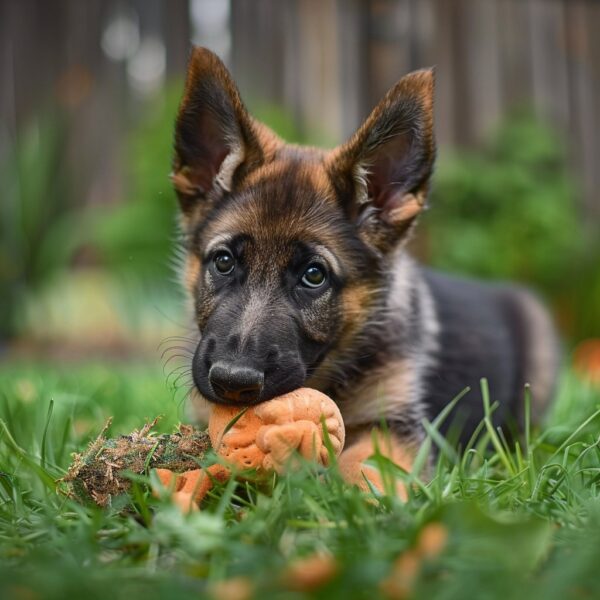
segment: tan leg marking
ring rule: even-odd
[[[370,491],[366,478],[379,492],[384,493],[384,484],[382,476],[376,467],[364,464],[376,451],[374,440],[381,454],[407,471],[411,470],[415,455],[415,450],[414,446],[403,443],[390,432],[382,432],[374,428],[377,433],[373,437],[373,430],[366,431],[358,438],[356,442],[343,452],[338,459],[339,467],[342,475],[347,482],[357,486],[364,491]],[[397,495],[403,500],[407,500],[407,493],[403,482],[396,482]]]

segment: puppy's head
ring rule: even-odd
[[[196,47],[191,55],[185,89],[176,124],[173,181],[181,207],[181,221],[187,255],[184,279],[194,301],[196,321],[202,335],[191,366],[194,382],[201,394],[212,402],[254,404],[301,386],[327,356],[352,343],[378,301],[378,291],[385,282],[387,264],[395,249],[403,242],[425,202],[434,156],[432,121],[433,72],[423,70],[406,76],[389,92],[349,142],[331,151],[287,145],[248,114],[224,64],[208,50]]]

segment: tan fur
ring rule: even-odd
[[[416,379],[416,369],[411,359],[401,359],[387,364],[383,367],[372,371],[368,376],[364,377],[359,386],[347,392],[344,398],[340,402],[345,422],[350,427],[379,422],[385,419],[393,420],[403,413],[407,406],[414,402]]]
[[[170,178],[176,192],[177,192],[183,195],[192,196],[196,194],[197,190],[192,181],[190,175],[190,167],[184,166],[179,171],[171,173]]]
[[[340,311],[343,320],[340,326],[340,341],[338,345],[339,350],[331,350],[309,380],[309,386],[320,388],[326,388],[335,375],[333,366],[339,359],[341,354],[349,347],[354,337],[362,328],[370,315],[370,308],[374,300],[376,293],[368,284],[360,284],[348,286],[341,292],[341,301],[342,305]]]
[[[357,486],[366,492],[370,492],[369,484],[382,494],[386,492],[384,481],[376,467],[364,463],[378,451],[382,455],[387,458],[407,472],[411,471],[417,448],[402,442],[389,432],[382,432],[375,428],[363,431],[356,441],[341,454],[338,460],[340,471],[346,481]],[[407,500],[407,492],[403,483],[395,479],[396,492],[402,500]]]
[[[360,283],[353,286],[349,286],[342,291],[342,313],[344,320],[341,337],[341,345],[345,346],[362,327],[370,314],[369,310],[374,300],[376,293],[369,284]]]
[[[187,291],[191,294],[193,294],[198,282],[201,270],[201,263],[198,257],[195,254],[187,253],[184,270],[184,284]]]
[[[329,337],[329,333],[327,329],[327,321],[330,315],[329,309],[332,299],[332,291],[330,288],[320,297],[316,299],[312,305],[300,311],[302,317],[306,328],[310,331],[312,339],[324,343],[328,341]]]
[[[194,293],[196,314],[196,320],[200,328],[202,328],[208,319],[213,310],[215,305],[214,290],[214,284],[212,276],[209,270],[204,270],[203,279],[202,293],[199,295]]]
[[[252,200],[252,191],[259,182],[276,180],[290,170],[290,163],[285,160],[278,160],[260,167],[245,179],[240,192],[248,191],[249,199],[243,210],[227,212],[209,225],[204,236],[210,243],[216,237],[226,235],[230,232],[243,233],[252,233],[257,245],[267,243],[271,247],[279,241],[279,245],[285,250],[290,239],[302,239],[322,245],[330,256],[339,255],[329,249],[337,249],[337,239],[328,226],[328,223],[304,214],[302,219],[292,213],[288,214],[283,211],[275,220],[272,215],[265,214],[265,210],[271,210],[261,202]],[[301,163],[293,166],[299,186],[297,193],[317,193],[319,197],[327,202],[333,202],[333,189],[321,164],[307,165]],[[285,251],[282,255],[271,254],[279,260],[288,260]],[[330,266],[335,269],[335,261],[329,260]],[[338,258],[342,261],[346,258],[342,255]],[[266,228],[265,223],[270,224]]]
[[[268,307],[271,300],[269,294],[262,291],[262,293],[256,293],[251,296],[244,307],[240,317],[239,333],[240,339],[240,347],[243,348],[246,341],[247,337],[251,335],[255,328],[261,327],[266,325],[265,321],[268,320]]]
[[[401,226],[402,223],[407,223],[413,220],[421,211],[425,203],[425,194],[406,194],[403,199],[403,201],[399,207],[392,210],[388,218],[389,222],[395,226]]]

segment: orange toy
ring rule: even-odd
[[[343,449],[345,433],[342,417],[336,404],[327,396],[318,391],[307,388],[302,388],[252,407],[246,408],[241,417],[227,430],[228,425],[243,411],[243,407],[237,407],[214,405],[209,421],[209,434],[212,445],[219,456],[223,457],[230,467],[220,464],[203,469],[197,469],[179,474],[167,469],[155,469],[163,486],[172,490],[173,500],[185,511],[198,510],[198,505],[212,486],[213,480],[224,481],[230,477],[232,469],[254,469],[258,472],[282,471],[289,462],[292,454],[296,451],[304,458],[315,460],[324,465],[328,464],[329,454],[324,442],[324,427],[327,432],[333,450],[337,457]]]

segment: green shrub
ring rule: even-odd
[[[428,250],[431,263],[443,268],[484,277],[514,279],[529,282],[550,293],[561,287],[581,256],[584,248],[576,201],[578,190],[567,174],[561,144],[551,131],[530,118],[521,116],[506,122],[483,147],[475,151],[464,151],[439,161],[431,203],[432,207],[425,220],[428,236]]]
[[[91,215],[94,243],[99,252],[103,265],[112,271],[152,279],[166,279],[170,272],[170,258],[173,254],[175,230],[176,201],[169,178],[172,154],[173,126],[182,86],[178,83],[167,89],[166,93],[145,109],[138,125],[134,127],[127,140],[123,155],[126,161],[125,178],[125,199],[115,206],[100,207],[99,212]]]
[[[564,143],[549,129],[528,116],[518,115],[507,120],[479,150],[462,151],[446,155],[442,150],[434,182],[430,209],[424,217],[420,251],[433,266],[478,277],[521,281],[537,289],[551,302],[563,331],[570,341],[600,335],[600,313],[597,308],[600,285],[600,245],[590,232],[594,227],[584,227],[578,200],[580,195],[577,185],[569,175],[564,154]]]
[[[39,287],[59,268],[67,263],[76,243],[76,229],[73,225],[73,213],[70,204],[62,151],[65,137],[64,124],[58,115],[47,111],[39,113],[17,137],[0,166],[0,179],[3,185],[3,197],[0,203],[0,316],[0,339],[14,335],[18,330],[19,309],[26,293]]]

